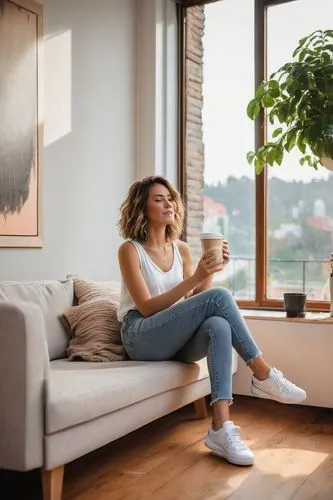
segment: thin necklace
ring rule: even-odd
[[[163,255],[162,260],[163,264],[165,264],[167,260],[167,247],[165,246],[163,246]]]
[[[163,248],[162,261],[163,266],[166,263],[167,259],[167,252],[168,244],[164,244],[166,245],[163,245],[162,250]],[[152,248],[146,245],[144,245],[144,247],[146,250],[150,248],[150,249]]]

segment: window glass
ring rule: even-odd
[[[301,166],[298,161],[302,155],[296,147],[289,154],[285,154],[282,166],[269,168],[268,183],[268,288],[267,292],[268,298],[281,299],[283,291],[306,291],[309,300],[328,300],[327,263],[333,247],[333,174],[323,167],[316,171],[307,165]],[[318,29],[330,29],[333,7],[332,0],[300,0],[273,6],[267,8],[267,72],[268,76],[292,59],[292,54],[300,39]],[[271,138],[271,126],[268,125],[268,138]]]
[[[202,231],[206,232],[221,231],[229,241],[232,257],[231,262],[221,274],[215,276],[215,282],[228,287],[237,299],[254,299],[255,295],[255,189],[254,174],[246,159],[246,153],[254,147],[254,124],[246,117],[246,106],[253,93],[254,81],[254,0],[225,0],[205,5],[205,28],[203,41],[203,133],[205,162],[204,167],[204,177],[203,202],[204,214]]]

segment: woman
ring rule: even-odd
[[[263,358],[248,329],[231,294],[225,288],[211,288],[214,273],[221,270],[230,258],[227,242],[223,247],[223,266],[216,252],[212,250],[203,254],[194,272],[192,270],[190,249],[186,243],[179,240],[183,228],[184,208],[179,194],[164,177],[149,177],[133,184],[122,206],[119,227],[121,234],[126,240],[119,249],[119,263],[122,276],[122,288],[118,316],[122,324],[122,338],[125,349],[131,359],[152,361],[174,359],[191,363],[207,356],[212,391],[211,400],[213,420],[205,440],[205,445],[218,455],[237,465],[250,465],[254,463],[254,453],[240,440],[240,429],[230,420],[229,405],[232,400],[232,346],[253,372],[251,390],[253,395],[287,403],[299,403],[307,397],[305,391],[288,381],[280,371],[269,366]]]

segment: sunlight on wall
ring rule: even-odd
[[[44,54],[45,68],[45,114],[44,137],[44,147],[48,146],[62,137],[71,132],[72,126],[72,101],[72,69],[71,65],[72,61],[72,32],[69,30],[64,32],[56,33],[49,35],[44,38],[45,56]]]

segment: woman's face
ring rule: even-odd
[[[169,191],[164,185],[160,184],[155,184],[150,188],[147,202],[146,211],[146,215],[150,223],[159,224],[165,224],[165,225],[173,223],[175,215],[174,204],[171,193]]]

